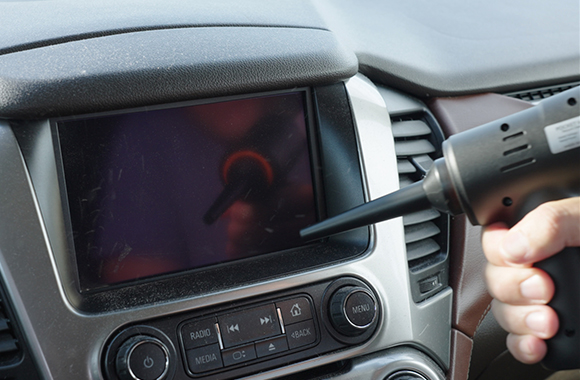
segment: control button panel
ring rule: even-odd
[[[252,362],[265,358],[273,357],[287,354],[315,344],[319,338],[317,327],[314,317],[312,301],[306,296],[297,296],[281,300],[199,319],[187,320],[180,325],[181,342],[185,355],[189,372],[194,375],[209,373],[222,369]]]
[[[379,299],[370,286],[361,280],[350,276],[336,279],[330,279],[258,298],[238,301],[201,310],[196,309],[170,315],[165,315],[119,328],[106,344],[102,359],[103,378],[107,380],[175,380],[180,379],[203,380],[227,380],[244,377],[324,355],[361,344],[371,339],[384,315]]]

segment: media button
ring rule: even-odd
[[[221,359],[220,349],[218,344],[211,345],[189,350],[186,351],[188,366],[192,373],[201,373],[216,369],[223,367],[222,357]]]
[[[315,326],[313,320],[307,320],[309,321],[300,322],[286,327],[286,332],[289,348],[292,349],[308,345],[316,341],[316,333]]]
[[[312,314],[310,301],[305,297],[299,297],[297,298],[276,303],[276,305],[281,311],[283,320],[285,326],[306,320],[312,319]]]
[[[281,329],[276,310],[273,304],[249,309],[234,313],[221,316],[218,317],[222,340],[225,348],[228,348],[261,339],[281,334]]]
[[[256,352],[253,344],[245,345],[246,346],[237,347],[227,350],[222,351],[223,362],[225,366],[229,366],[245,362],[252,360],[256,358]]]
[[[199,321],[189,322],[182,326],[181,330],[183,343],[186,350],[211,344],[218,343],[217,332],[215,326],[216,321],[212,318]]]
[[[281,336],[259,342],[255,343],[256,352],[258,357],[263,357],[276,354],[280,352],[287,351],[288,349],[288,344],[285,336]]]

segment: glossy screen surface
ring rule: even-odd
[[[67,195],[74,248],[81,290],[90,290],[164,274],[174,273],[293,248],[301,245],[298,230],[315,222],[316,216],[304,92],[153,110],[84,118],[67,119],[56,123]]]

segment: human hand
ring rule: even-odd
[[[538,362],[545,357],[547,349],[544,340],[553,337],[558,329],[558,317],[554,310],[546,305],[554,295],[554,285],[552,280],[542,269],[534,268],[533,264],[549,257],[561,251],[566,247],[580,246],[580,196],[543,204],[524,217],[520,222],[510,229],[503,223],[495,223],[485,228],[482,237],[483,249],[488,261],[485,275],[488,289],[493,298],[492,311],[499,324],[508,332],[507,347],[514,357],[521,362],[530,364]]]

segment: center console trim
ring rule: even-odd
[[[378,326],[377,334],[368,342],[360,346],[255,375],[254,379],[266,379],[302,371],[339,360],[347,359],[401,345],[412,345],[426,353],[445,370],[449,364],[452,294],[450,288],[416,305],[411,299],[402,223],[400,217],[371,227],[371,245],[366,255],[354,260],[259,283],[173,301],[156,303],[133,308],[98,314],[83,313],[71,307],[68,303],[58,276],[37,199],[38,195],[33,193],[33,187],[15,137],[7,123],[0,123],[0,172],[7,173],[5,185],[0,188],[0,196],[13,201],[0,203],[0,215],[14,215],[14,219],[7,217],[0,220],[2,256],[2,274],[11,292],[10,296],[22,321],[24,332],[29,337],[33,353],[45,378],[81,378],[98,379],[102,377],[99,364],[102,351],[112,332],[129,321],[140,321],[189,310],[195,310],[280,291],[323,280],[345,276],[361,277],[374,287],[387,319]],[[346,85],[355,118],[359,148],[368,199],[374,199],[398,188],[395,156],[387,106],[374,85],[363,76],[355,76]]]

